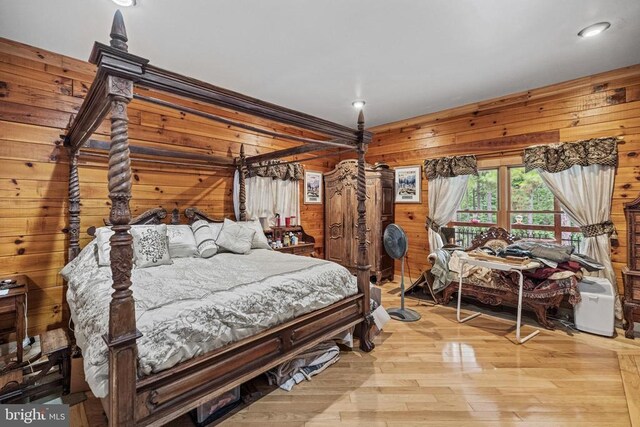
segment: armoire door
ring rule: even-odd
[[[380,235],[382,236],[387,226],[394,222],[394,183],[392,179],[384,179],[381,184],[380,204],[381,222],[381,228]],[[392,279],[393,277],[394,260],[388,255],[384,249],[384,246],[381,242],[381,255],[379,259],[381,272],[383,276]]]
[[[348,261],[347,253],[348,239],[345,221],[345,214],[348,209],[348,203],[345,203],[347,199],[343,193],[346,190],[338,191],[334,188],[327,186],[326,191],[325,209],[326,233],[326,237],[327,241],[325,245],[326,259],[346,266]]]

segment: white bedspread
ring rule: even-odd
[[[301,315],[327,306],[357,292],[356,279],[343,266],[327,261],[259,249],[247,255],[223,253],[209,259],[195,258],[173,259],[173,265],[161,266],[132,270],[132,289],[136,304],[136,325],[143,335],[138,341],[138,376],[144,376],[170,368],[176,364],[238,340],[248,337]],[[61,273],[68,282],[67,298],[74,323],[76,340],[83,353],[86,380],[96,397],[105,397],[108,391],[108,350],[101,336],[108,330],[108,308],[112,291],[110,267],[98,267],[94,253],[95,245],[92,241]]]

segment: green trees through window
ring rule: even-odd
[[[499,168],[480,170],[477,176],[469,176],[466,192],[455,219],[450,225],[456,227],[456,243],[466,247],[476,235],[492,226],[499,226],[508,230],[519,237],[550,240],[579,246],[582,236],[577,227],[570,221],[549,189],[536,171],[525,172],[524,166],[507,167],[503,166]]]
[[[467,189],[458,212],[457,221],[464,222],[486,224],[493,224],[497,223],[498,202],[498,169],[479,170],[478,176],[471,175],[468,180]]]

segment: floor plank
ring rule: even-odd
[[[629,414],[633,427],[640,426],[640,355],[619,354],[618,357],[620,365],[620,371],[628,405]]]

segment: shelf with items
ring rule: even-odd
[[[280,242],[277,244],[271,246],[277,251],[299,255],[315,257],[315,238],[307,234],[304,230],[302,226],[283,226],[281,227],[277,226],[265,230],[265,234],[270,242]],[[295,238],[290,238],[295,235]]]

